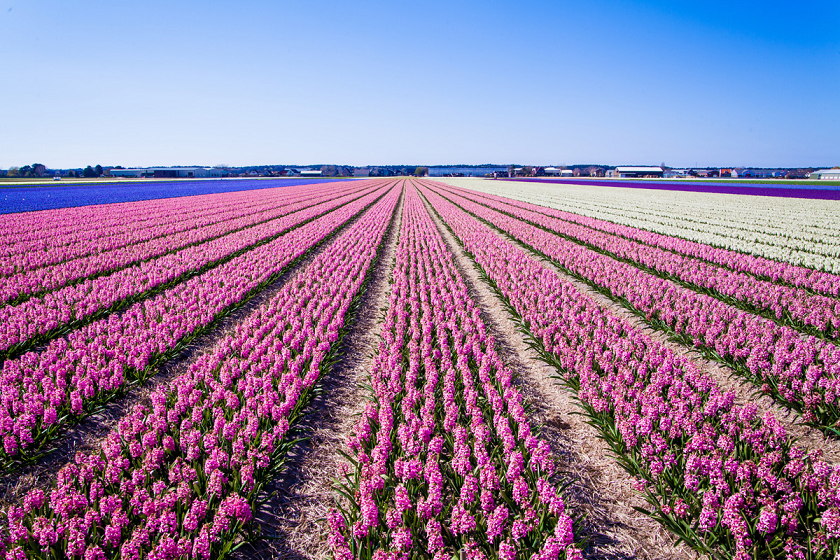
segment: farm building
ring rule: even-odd
[[[810,179],[823,180],[840,180],[840,168],[835,168],[831,169],[824,169],[811,172],[808,176]]]
[[[300,171],[300,176],[303,177],[317,177],[322,175],[322,171],[320,170],[305,169]]]
[[[557,176],[563,176],[568,177],[574,175],[573,169],[564,169],[553,167],[546,167],[544,170],[546,175]]]
[[[623,178],[636,178],[657,177],[662,178],[664,171],[660,166],[653,167],[651,166],[620,166],[615,168],[615,176]]]
[[[157,167],[153,168],[140,168],[118,169],[111,169],[109,174],[113,177],[134,177],[139,178],[143,177],[150,178],[196,178],[225,177],[230,176],[228,172],[222,169],[197,167]]]

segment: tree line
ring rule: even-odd
[[[6,174],[7,177],[20,178],[38,178],[48,176],[48,170],[46,166],[40,163],[34,163],[31,165],[27,165],[20,167],[14,166],[9,168]],[[95,166],[88,166],[81,170],[68,170],[65,175],[69,177],[77,177],[92,178],[102,176],[104,170],[102,166],[98,164]]]

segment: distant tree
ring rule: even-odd
[[[7,173],[8,178],[9,177],[16,177],[20,176],[20,168],[15,166],[11,167],[10,167]]]
[[[95,171],[92,167],[88,165],[83,171],[82,173],[83,177],[88,178],[95,177],[97,176]]]
[[[101,176],[103,173],[103,169],[101,165],[97,164],[94,169],[94,171],[97,177]]]
[[[415,169],[414,174],[414,176],[420,177],[425,176],[428,172],[428,168],[419,166]]]
[[[27,165],[20,167],[19,172],[20,176],[23,177],[31,177],[33,173],[32,167],[28,165]]]
[[[532,176],[533,174],[533,167],[531,166],[524,166],[523,165],[522,170],[524,176]]]

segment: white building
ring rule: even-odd
[[[663,168],[658,166],[620,166],[615,169],[614,176],[622,178],[633,178],[656,177],[662,177],[664,172]]]
[[[551,176],[573,176],[573,170],[567,169],[563,169],[551,166],[553,167],[548,167],[544,168],[545,174]]]
[[[303,177],[318,177],[322,175],[322,171],[320,170],[305,169],[300,171],[300,176]]]
[[[840,168],[835,168],[831,169],[825,169],[814,171],[808,174],[808,178],[818,180],[840,180]]]

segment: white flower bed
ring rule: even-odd
[[[601,219],[776,259],[840,274],[840,202],[834,201],[656,190],[548,183],[499,181],[470,178],[441,178],[437,180],[457,186],[543,205]]]

